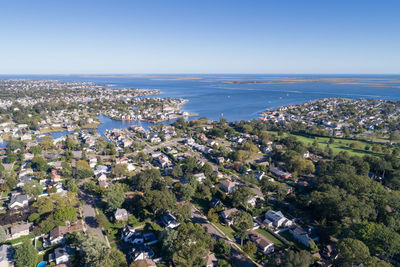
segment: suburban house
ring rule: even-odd
[[[228,194],[233,193],[237,188],[237,183],[233,182],[229,180],[224,180],[219,183],[219,188],[223,191]]]
[[[13,246],[4,244],[5,245],[0,246],[0,267],[10,267],[14,266],[13,262],[14,258],[14,252],[12,247]]]
[[[271,168],[270,171],[273,175],[279,178],[286,179],[287,179],[291,178],[292,174],[288,172],[285,172],[281,170],[280,169],[275,167],[276,168]]]
[[[9,233],[9,239],[14,239],[18,238],[22,236],[29,235],[32,224],[30,223],[27,223],[23,224],[18,224],[11,227],[10,226]]]
[[[206,177],[204,173],[197,173],[199,174],[195,174],[193,175],[199,183],[202,183],[205,179],[206,181]]]
[[[274,244],[264,236],[254,230],[251,230],[249,233],[249,239],[257,245],[257,248],[265,254],[267,254],[274,251]]]
[[[126,242],[129,243],[136,244],[140,244],[144,243],[144,238],[140,230],[136,230],[135,228],[128,225],[126,225],[123,229],[121,235],[121,239]]]
[[[206,257],[206,262],[205,266],[208,267],[213,267],[218,266],[218,260],[215,255],[215,254],[210,252]]]
[[[131,252],[130,255],[129,254],[131,260],[134,261],[150,259],[154,256],[154,251],[152,250],[148,247],[142,244],[141,245],[137,245],[134,247],[133,247]]]
[[[128,221],[128,213],[126,209],[117,209],[114,214],[115,220],[118,221]]]
[[[64,243],[65,240],[64,236],[69,232],[68,227],[64,226],[58,226],[56,227],[50,231],[49,236],[49,242],[52,246],[53,245]]]
[[[181,224],[176,221],[176,217],[169,212],[166,212],[161,218],[162,223],[169,229],[172,229],[177,227]]]
[[[21,187],[20,188],[22,187],[28,182],[32,180],[32,176],[22,176],[18,178],[17,183],[17,187]]]
[[[254,174],[254,178],[255,178],[260,181],[262,180],[265,174],[265,173],[261,171],[262,172],[255,172]]]
[[[228,209],[220,212],[219,214],[222,219],[223,219],[226,224],[230,226],[231,224],[232,226],[233,222],[232,214],[238,211],[236,208],[231,208],[233,209]]]
[[[311,229],[307,230],[297,225],[295,225],[289,229],[289,231],[293,237],[295,239],[299,242],[306,246],[306,247],[310,247],[312,243],[316,242],[319,240],[318,236],[313,233]]]
[[[57,265],[62,264],[68,263],[70,259],[70,256],[68,252],[66,247],[65,246],[63,247],[59,247],[54,250],[54,259]]]
[[[292,225],[293,223],[292,221],[288,219],[283,215],[281,211],[277,211],[269,210],[265,215],[265,217],[264,224],[268,226],[281,227],[286,227]]]
[[[27,195],[21,194],[12,194],[10,202],[8,205],[8,208],[11,209],[23,208],[28,207],[29,203],[29,199]]]
[[[156,267],[156,263],[151,259],[145,259],[143,260],[139,260],[135,261],[135,266],[142,267]]]

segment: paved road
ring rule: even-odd
[[[210,235],[218,239],[221,238],[225,240],[227,242],[231,244],[231,251],[230,256],[232,259],[235,266],[242,267],[251,267],[258,266],[252,262],[241,253],[237,248],[234,243],[234,241],[225,236],[220,232],[210,223],[206,217],[202,215],[199,211],[194,209],[192,213],[193,215],[192,221],[201,224],[207,231]]]
[[[83,216],[86,229],[94,233],[103,241],[105,241],[105,239],[101,229],[98,224],[95,218],[96,214],[93,203],[94,204],[93,200],[82,191],[81,190],[80,199],[85,201],[86,203],[82,208]]]

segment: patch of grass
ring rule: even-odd
[[[235,238],[234,237],[235,232],[231,227],[223,225],[219,223],[213,223],[226,235],[231,238]]]
[[[285,247],[285,244],[270,233],[267,231],[263,229],[256,229],[255,231],[261,234],[269,240],[275,244],[275,246],[280,247]]]
[[[15,239],[9,240],[6,241],[1,244],[8,244],[12,245],[29,240],[33,238],[34,238],[34,234],[28,234],[30,235],[22,236],[20,237]]]

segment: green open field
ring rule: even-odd
[[[309,136],[298,134],[291,134],[296,137],[298,141],[302,142],[304,145],[309,146],[316,140],[319,147],[323,149],[328,145],[332,150],[335,155],[342,151],[346,151],[352,156],[358,156],[362,157],[366,155],[376,156],[380,156],[384,153],[380,153],[371,151],[372,144],[365,141],[358,140],[354,140],[338,138],[333,138],[334,141],[333,144],[329,144],[329,140],[329,137],[317,137]],[[360,149],[355,149],[350,147],[350,144],[355,142],[360,144]],[[273,134],[277,134],[277,131],[267,131]],[[370,150],[364,150],[367,145],[370,147]]]
[[[370,150],[365,150],[365,148],[368,144],[369,147],[373,146],[370,143],[363,141],[350,140],[346,139],[333,138],[335,143],[329,144],[329,138],[327,137],[316,137],[315,139],[312,137],[308,137],[300,135],[295,135],[297,139],[306,145],[310,145],[316,140],[320,148],[324,149],[328,145],[328,143],[334,154],[336,154],[342,151],[347,151],[350,155],[357,156],[363,156],[367,155],[378,156],[382,154],[374,152]],[[350,147],[350,144],[355,142],[360,144],[360,149],[355,149]]]

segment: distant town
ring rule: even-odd
[[[159,97],[160,91],[134,88],[115,89],[110,85],[99,85],[91,83],[38,80],[0,80],[0,136],[5,145],[0,151],[0,266],[117,266],[121,267],[162,266],[400,266],[400,103],[395,101],[330,98],[269,110],[253,120],[229,122],[222,117],[217,122],[204,118],[188,119],[192,114],[183,111],[185,99]],[[133,125],[123,128],[111,128],[102,133],[97,132],[100,114],[117,121],[122,120],[149,122],[151,126]],[[58,138],[50,134],[64,132]]]

